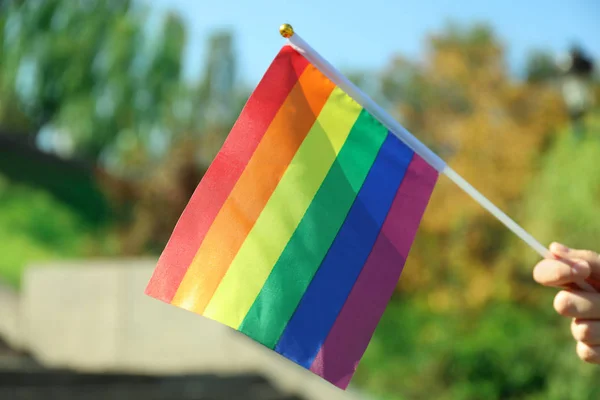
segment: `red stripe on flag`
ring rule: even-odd
[[[276,57],[259,84],[249,99],[219,152],[196,189],[180,218],[159,260],[145,292],[148,295],[168,303],[172,301],[177,289],[205,236],[219,211],[246,167],[254,152],[282,104],[289,94],[309,62],[292,48],[285,45]]]
[[[438,176],[436,170],[415,154],[396,195],[373,249],[343,307],[312,365],[310,370],[342,389],[346,388],[368,345],[384,311],[395,289],[402,270]]]

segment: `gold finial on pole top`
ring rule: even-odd
[[[286,23],[287,24],[282,24],[279,29],[279,31],[282,37],[286,38],[290,38],[291,37],[294,35],[294,31],[292,26],[291,25]]]

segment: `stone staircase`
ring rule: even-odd
[[[143,292],[156,263],[154,259],[129,259],[61,262],[32,266],[25,271],[19,293],[0,284],[0,338],[5,338],[5,344],[0,346],[0,400],[134,399],[138,398],[162,400],[357,400],[365,397],[350,390],[342,391],[301,367],[225,326],[145,296]]]
[[[0,370],[0,399],[13,400],[123,400],[137,399],[158,400],[305,400],[299,396],[282,393],[263,377],[256,375],[243,375],[225,376],[209,375],[165,376],[120,375],[106,374],[83,374],[70,371],[59,371],[55,370],[33,371],[18,370],[4,371]]]
[[[46,368],[28,355],[15,350],[0,338],[0,399],[5,400],[126,400],[139,398],[149,400],[308,400],[297,395],[282,392],[264,377],[257,374],[240,374],[220,376],[216,374],[195,374],[170,376],[103,373],[84,373],[68,370]]]

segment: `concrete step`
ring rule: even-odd
[[[91,400],[102,399],[121,400],[141,398],[148,400],[293,400],[303,400],[302,397],[283,394],[276,389],[263,377],[255,375],[218,376],[214,375],[164,376],[126,375],[114,374],[84,374],[67,371],[46,370],[48,371],[0,371],[0,399],[15,400],[69,400],[82,399]]]

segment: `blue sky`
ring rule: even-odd
[[[189,38],[186,55],[186,72],[188,76],[198,75],[201,69],[206,37],[215,29],[232,28],[236,35],[236,44],[240,60],[240,74],[245,83],[252,85],[256,84],[284,42],[277,32],[280,23],[289,22],[307,42],[338,68],[381,68],[396,52],[417,59],[422,56],[427,34],[442,29],[448,21],[462,23],[487,22],[492,26],[505,45],[511,69],[516,72],[523,67],[527,51],[537,48],[548,49],[557,53],[565,51],[573,41],[581,44],[590,54],[600,61],[600,0],[526,0],[521,2],[474,0],[455,1],[449,0],[292,0],[139,0],[150,5],[157,11],[173,9],[181,13],[189,28]]]

